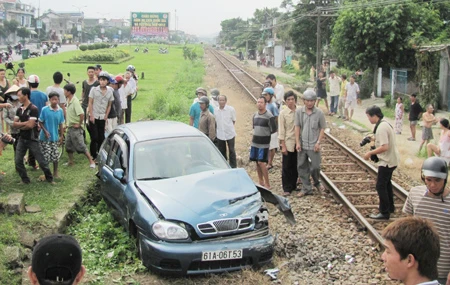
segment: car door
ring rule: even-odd
[[[127,187],[128,175],[128,147],[126,143],[118,134],[114,134],[110,151],[107,159],[101,170],[101,178],[104,183],[104,188],[103,190],[104,196],[107,196],[110,203],[122,223],[126,224],[127,218],[126,216],[127,212],[127,202],[124,194]]]

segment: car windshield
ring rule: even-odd
[[[181,137],[177,138],[170,138],[140,142],[135,145],[134,154],[135,180],[154,180],[170,178],[198,173],[200,172],[221,169],[229,169],[228,165],[216,147],[205,137]]]

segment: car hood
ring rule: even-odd
[[[261,203],[261,196],[257,188],[244,169],[227,169],[225,170],[219,170],[209,171],[168,179],[149,181],[136,181],[136,185],[142,192],[159,210],[165,219],[183,221],[188,223],[195,224],[212,220],[237,217],[253,217],[260,207]]]

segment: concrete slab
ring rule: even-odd
[[[5,206],[5,212],[9,214],[20,214],[24,213],[25,209],[24,193],[12,193],[8,195],[7,199],[7,203]]]

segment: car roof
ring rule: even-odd
[[[142,141],[175,137],[198,136],[202,136],[202,133],[200,131],[193,127],[183,123],[172,121],[165,121],[154,120],[150,121],[144,121],[125,124],[118,127],[121,128],[131,136],[132,134],[137,141]]]

